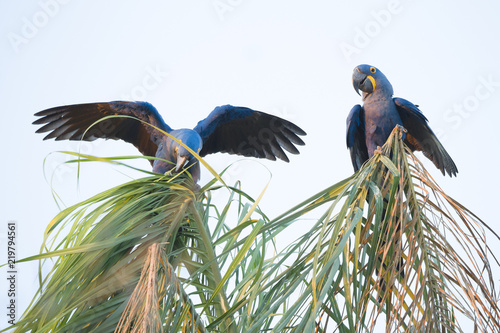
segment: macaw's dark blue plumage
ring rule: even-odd
[[[356,172],[365,161],[372,157],[377,146],[381,146],[385,143],[395,126],[399,125],[404,127],[407,131],[404,140],[405,144],[413,151],[422,151],[425,156],[430,159],[443,174],[447,173],[451,176],[456,176],[458,170],[452,159],[428,125],[427,120],[417,106],[402,98],[393,98],[393,90],[392,86],[384,74],[374,67],[369,65],[359,65],[353,70],[353,84],[356,92],[362,91],[363,106],[355,105],[352,109],[347,119],[347,146],[350,151],[352,162]]]
[[[199,163],[187,149],[155,128],[165,131],[179,140],[202,157],[208,154],[220,152],[274,160],[278,158],[287,162],[288,158],[282,148],[293,154],[300,153],[294,145],[305,145],[299,137],[307,134],[295,124],[278,117],[248,108],[226,105],[215,108],[206,119],[200,121],[194,129],[182,129],[174,130],[167,125],[154,107],[146,102],[137,102],[115,101],[116,102],[80,104],[56,107],[36,113],[40,118],[32,124],[45,124],[36,133],[51,132],[43,139],[92,141],[99,138],[121,140],[131,143],[145,156],[152,156],[166,160],[152,160],[153,172],[160,173],[171,171],[177,172],[183,168],[188,168],[195,181],[199,181],[200,173]],[[90,126],[99,120],[111,115],[124,115],[136,118],[122,117],[110,117]]]

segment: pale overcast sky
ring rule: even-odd
[[[242,180],[244,190],[256,197],[267,183],[270,169],[272,180],[261,206],[271,218],[297,203],[352,174],[352,165],[345,144],[345,119],[352,106],[361,102],[351,83],[352,70],[358,64],[369,63],[384,72],[394,87],[395,95],[418,104],[459,168],[458,178],[443,177],[427,159],[425,165],[445,191],[474,212],[500,234],[497,208],[500,183],[497,171],[500,159],[497,145],[500,97],[500,19],[500,1],[296,1],[286,0],[119,1],[37,0],[12,1],[0,0],[0,91],[3,119],[0,132],[3,152],[1,240],[4,245],[7,221],[16,220],[18,231],[17,257],[21,258],[38,252],[46,225],[59,211],[51,195],[50,185],[44,177],[43,164],[46,157],[45,174],[66,204],[70,205],[140,174],[106,165],[85,165],[82,169],[78,188],[75,167],[55,167],[67,158],[50,152],[61,150],[78,150],[99,156],[138,155],[133,145],[114,141],[98,141],[80,146],[77,142],[42,141],[43,136],[35,134],[34,112],[66,104],[120,100],[147,100],[154,105],[172,128],[193,127],[216,106],[226,104],[250,107],[286,118],[296,123],[308,133],[300,155],[290,157],[290,163],[246,160],[237,163],[227,177],[228,181]],[[25,309],[35,290],[37,265],[21,265],[18,272],[19,307]],[[241,158],[218,153],[205,159],[218,171]],[[0,307],[6,299],[4,284],[0,284]],[[5,244],[0,250],[1,263],[6,261]],[[204,170],[201,183],[207,182],[212,177]],[[148,162],[138,161],[135,165],[148,169]],[[0,282],[4,283],[4,271],[0,269]],[[0,328],[7,323],[2,318]]]

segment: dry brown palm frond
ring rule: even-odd
[[[500,332],[500,313],[490,261],[494,257],[487,247],[483,221],[443,192],[415,156],[405,147],[401,139],[401,129],[395,129],[385,146],[353,176],[313,197],[271,222],[269,227],[320,212],[320,217],[311,229],[267,264],[262,280],[267,282],[256,291],[266,295],[265,306],[256,306],[255,320],[247,325],[247,332],[258,332],[260,323],[273,321],[272,332],[324,332],[327,325],[329,332],[370,332],[381,327],[380,319],[385,319],[385,332],[463,332],[462,325],[472,325],[482,332]]]
[[[122,314],[119,322],[115,331],[116,333],[153,332],[164,332],[165,318],[172,318],[172,315],[179,311],[185,311],[189,314],[185,321],[185,330],[188,332],[205,333],[205,329],[200,319],[182,286],[167,258],[165,248],[161,244],[155,243],[148,248],[148,255],[141,273],[141,276]],[[163,315],[161,309],[166,309],[167,314]],[[173,327],[167,323],[165,327]]]

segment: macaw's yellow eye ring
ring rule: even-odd
[[[376,68],[374,67],[370,67],[370,71],[371,73],[375,73],[376,72]]]

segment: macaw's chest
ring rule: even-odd
[[[365,131],[367,143],[369,142],[376,145],[383,145],[396,125],[402,125],[402,122],[396,108],[393,103],[372,103],[364,106],[365,112]]]
[[[386,119],[382,124],[381,122],[374,119],[369,118],[365,120],[365,132],[367,136],[381,136],[390,135],[391,131],[395,127],[397,123],[395,123],[390,119]]]

